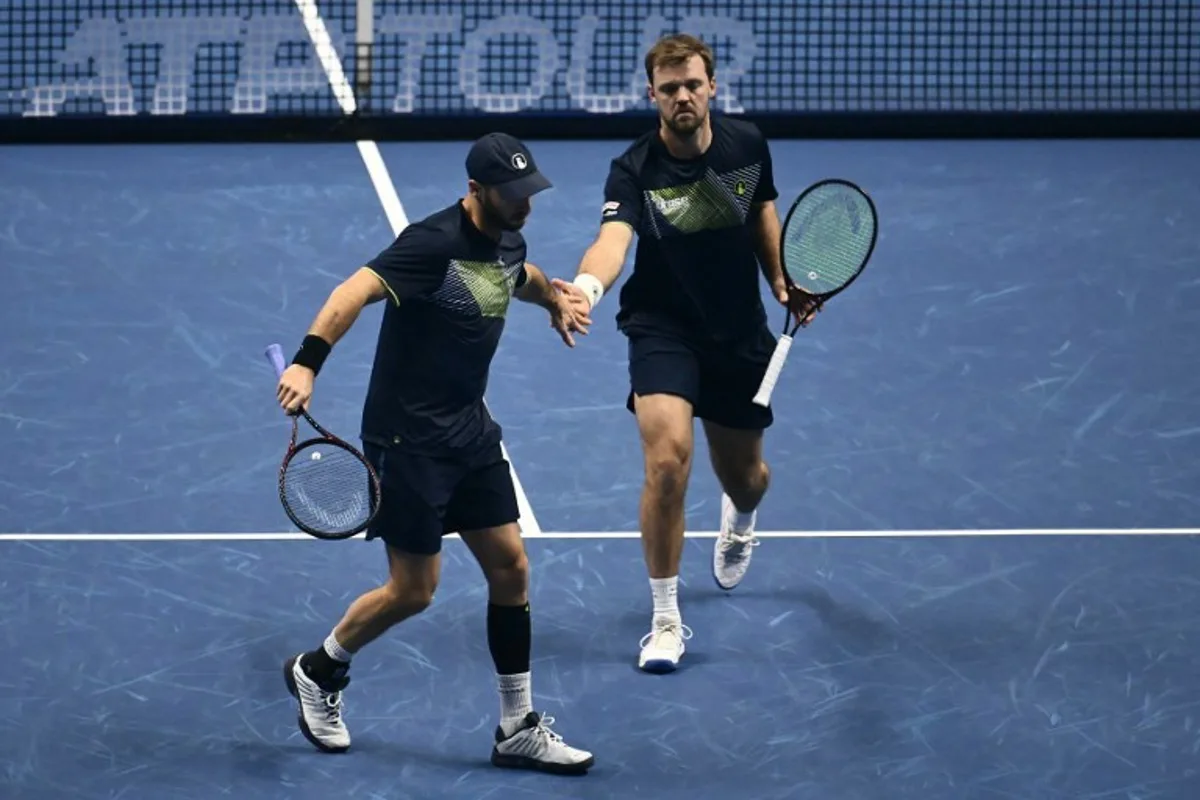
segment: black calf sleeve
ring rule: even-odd
[[[530,672],[531,650],[531,617],[529,603],[519,606],[503,606],[489,603],[487,611],[487,633],[490,652],[498,675],[509,675]]]

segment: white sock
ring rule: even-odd
[[[324,643],[324,649],[328,656],[337,662],[350,663],[352,659],[352,654],[344,649],[337,641],[333,631],[328,636]]]
[[[743,512],[735,509],[733,525],[734,530],[739,533],[744,532],[750,527],[754,519],[754,511]]]
[[[498,686],[501,703],[501,727],[506,735],[511,735],[513,731],[519,728],[526,717],[532,710],[531,672],[509,675],[498,675]]]
[[[650,582],[654,606],[654,620],[668,620],[676,622],[682,621],[677,598],[678,576],[659,579],[651,578]]]

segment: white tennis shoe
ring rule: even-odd
[[[753,549],[760,543],[754,534],[756,512],[752,514],[750,524],[743,529],[735,528],[736,509],[729,496],[722,494],[720,533],[716,540],[713,552],[712,571],[715,581],[722,589],[730,590],[736,587],[743,579],[750,565]]]

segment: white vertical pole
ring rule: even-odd
[[[374,0],[356,0],[356,38],[355,84],[360,106],[368,100],[373,70],[374,14]]]

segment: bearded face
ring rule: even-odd
[[[666,127],[681,137],[688,138],[702,127],[708,118],[710,101],[716,90],[715,81],[708,77],[703,59],[694,54],[686,63],[655,67],[654,80],[649,89],[650,98],[658,108],[660,118]]]

